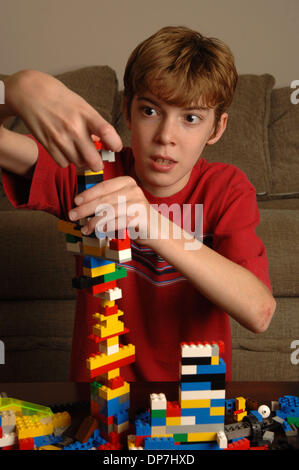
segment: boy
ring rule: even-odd
[[[108,203],[113,206],[118,221],[117,203],[119,196],[124,196],[127,207],[138,202],[147,215],[145,227],[138,227],[143,236],[131,242],[133,259],[127,266],[127,278],[119,282],[123,295],[120,307],[125,312],[125,324],[131,330],[125,339],[136,346],[136,363],[122,372],[125,380],[178,380],[179,346],[180,341],[224,341],[227,378],[231,378],[231,341],[228,314],[253,332],[262,332],[268,327],[275,309],[268,273],[268,266],[264,246],[254,232],[259,220],[255,191],[244,174],[234,166],[218,163],[211,164],[201,157],[204,147],[216,143],[226,129],[227,113],[238,80],[231,52],[221,41],[207,38],[185,27],[165,27],[136,47],[128,61],[124,77],[126,121],[131,131],[132,148],[119,151],[115,163],[105,163],[105,181],[74,198],[76,191],[76,166],[85,166],[96,171],[102,166],[92,147],[91,134],[99,135],[112,150],[119,150],[119,138],[103,120],[84,102],[51,77],[32,71],[16,74],[7,81],[7,105],[2,110],[2,117],[15,113],[23,118],[38,140],[27,136],[16,136],[2,128],[0,138],[0,165],[4,169],[3,182],[7,195],[15,207],[46,210],[59,217],[74,221],[94,215],[98,205]],[[174,237],[171,229],[169,239],[163,238],[162,227],[165,215],[157,211],[159,232],[157,237],[151,239],[149,231],[150,206],[161,203],[185,205],[203,204],[203,243],[199,242],[195,250],[185,250],[185,241],[191,242],[184,229],[170,219],[169,224],[180,231],[181,237]],[[95,309],[94,298],[78,291],[71,364],[71,380],[86,381],[85,359],[90,353],[87,338]],[[86,235],[94,232],[98,218],[94,217],[81,229]],[[81,273],[79,256],[77,273]],[[127,212],[126,224],[131,223]]]

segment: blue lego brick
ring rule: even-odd
[[[225,400],[224,398],[220,398],[218,399],[211,399],[210,404],[211,407],[225,407]]]
[[[63,450],[90,450],[93,446],[94,448],[94,442],[92,438],[90,438],[86,443],[82,443],[78,441],[76,441],[73,443],[67,446],[63,447]]]
[[[166,425],[166,417],[151,417],[151,425],[154,426],[161,426]]]
[[[135,423],[136,435],[141,436],[150,436],[151,434],[151,428],[150,424],[145,421],[141,420],[136,420]]]
[[[181,412],[181,416],[195,416],[195,424],[212,424],[210,423],[216,424],[218,423],[223,425],[225,416],[224,415],[212,416],[210,414],[210,408],[197,408],[195,409],[182,409]]]
[[[225,406],[227,411],[233,410],[235,409],[235,405],[236,401],[233,397],[232,399],[225,399]]]
[[[251,410],[250,413],[250,415],[254,415],[258,420],[259,422],[263,422],[263,418],[261,414],[256,410]]]
[[[88,189],[89,189],[97,184],[98,183],[84,184],[78,183],[78,193],[80,193]]]
[[[114,417],[114,423],[118,425],[128,421],[129,419],[129,414],[128,410],[120,410]]]
[[[211,390],[211,382],[183,382],[183,380],[180,384],[180,386],[182,391],[201,390]]]
[[[82,263],[83,267],[90,268],[90,269],[93,268],[99,267],[104,265],[108,265],[114,263],[110,260],[109,260],[102,258],[97,258],[90,256],[84,256],[83,259]]]
[[[37,448],[48,445],[54,445],[58,443],[62,440],[61,436],[47,435],[43,436],[34,437],[34,443]]]
[[[199,442],[189,443],[175,444],[173,450],[179,450],[177,451],[186,450],[192,451],[195,450],[210,450],[214,451],[219,450],[224,450],[219,447],[217,441],[212,441],[210,442]]]
[[[144,450],[173,450],[175,446],[174,443],[174,439],[170,437],[160,438],[154,438],[146,437],[144,440]]]
[[[100,412],[106,416],[108,417],[113,415],[113,416],[117,414],[119,412],[124,410],[128,410],[130,406],[130,401],[122,403],[119,402],[118,398],[116,398],[106,402],[106,404],[102,407],[100,407]]]
[[[224,374],[226,371],[226,365],[222,358],[219,359],[219,364],[217,365],[197,365],[196,370],[197,370],[197,374]]]
[[[299,397],[288,395],[286,395],[278,399],[281,411],[285,412],[288,416],[299,417]]]

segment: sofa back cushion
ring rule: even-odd
[[[271,113],[269,127],[269,144],[271,159],[271,167],[272,177],[271,194],[277,197],[290,196],[299,198],[299,103],[296,104],[291,101],[291,95],[294,90],[289,87],[282,88],[273,90],[271,98]]]

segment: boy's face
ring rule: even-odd
[[[225,129],[227,120],[227,113],[222,114],[216,133],[214,128],[215,114],[214,109],[201,107],[200,103],[188,108],[181,107],[166,103],[148,91],[140,95],[135,95],[132,101],[130,117],[127,121],[131,134],[131,142],[135,163],[135,172],[142,186],[153,195],[159,197],[171,196],[181,190],[188,182],[192,169],[199,159],[206,144],[213,144],[220,138]]]

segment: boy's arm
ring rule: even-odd
[[[185,243],[190,243],[190,234],[185,239],[183,229],[181,239],[175,239],[171,237],[167,240],[160,239],[150,241],[151,248],[157,252],[183,275],[192,282],[195,287],[207,298],[226,312],[246,328],[256,333],[264,332],[269,325],[275,310],[276,303],[268,287],[246,268],[230,260],[194,239],[194,243],[198,243],[198,250],[185,250]]]
[[[114,128],[95,111],[86,101],[66,87],[62,82],[47,74],[32,70],[24,70],[12,75],[4,80],[5,90],[5,104],[0,104],[0,125],[9,116],[19,116],[24,122],[38,141],[48,152],[56,163],[63,168],[72,163],[77,167],[86,167],[98,172],[103,166],[101,159],[92,142],[91,136],[95,135],[101,138],[108,149],[115,151],[121,150],[122,145],[121,140]],[[25,137],[8,132],[1,127],[0,165],[6,169],[29,177],[37,157],[36,145]]]
[[[0,125],[0,168],[23,177],[27,179],[31,179],[38,156],[38,148],[34,140],[26,136],[12,132]]]

